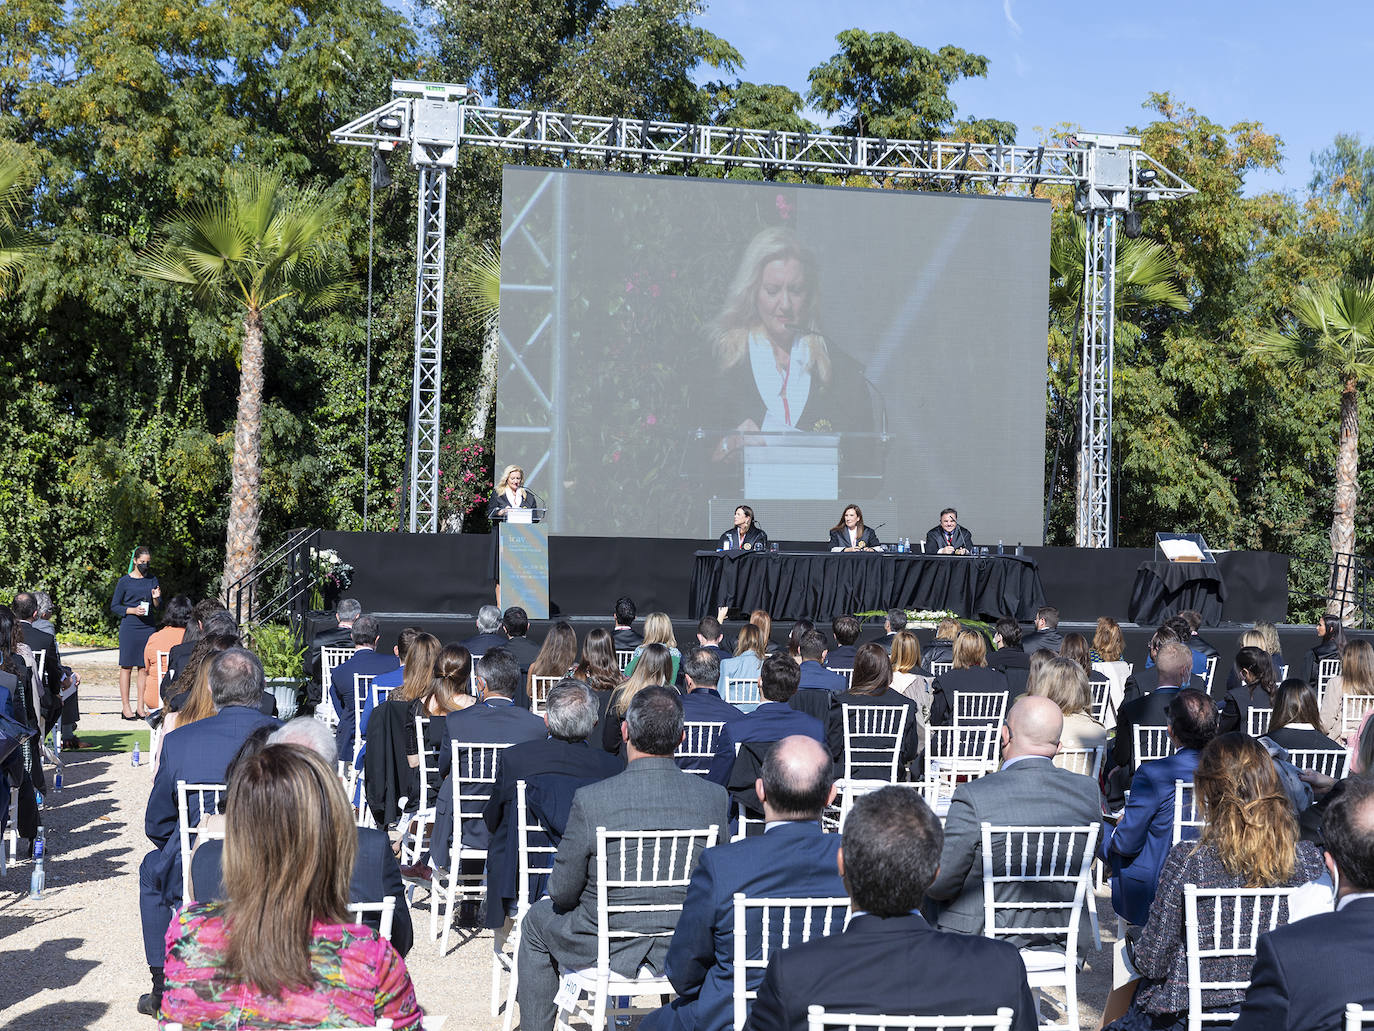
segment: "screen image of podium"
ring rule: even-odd
[[[552,533],[712,539],[730,527],[733,505],[748,502],[771,538],[823,541],[847,502],[861,505],[867,526],[887,526],[883,539],[922,535],[951,504],[982,541],[1040,543],[1043,515],[1049,204],[1036,200],[508,166],[504,172],[496,469],[518,463],[534,489],[549,498]]]

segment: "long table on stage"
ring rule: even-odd
[[[965,617],[1011,615],[1022,621],[1031,621],[1045,601],[1036,561],[1030,557],[1011,555],[964,556],[862,552],[792,552],[696,551],[690,597],[690,618],[712,615],[721,607],[742,610],[765,609],[774,619],[827,618],[843,613],[894,608],[952,610]]]

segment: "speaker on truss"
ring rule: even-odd
[[[1142,230],[1142,217],[1139,211],[1131,210],[1125,213],[1123,219],[1123,232],[1126,238],[1131,239],[1135,239],[1141,236]]]

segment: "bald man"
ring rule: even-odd
[[[938,929],[980,935],[984,927],[981,842],[981,823],[1017,826],[1082,826],[1101,823],[1101,795],[1094,779],[1054,767],[1052,759],[1059,749],[1063,718],[1058,706],[1047,697],[1020,696],[1010,710],[1000,733],[1002,764],[999,771],[959,786],[950,801],[939,871],[926,893],[938,914]],[[1037,886],[1021,886],[1019,901],[1061,897],[1059,886]],[[1031,935],[1012,940],[1023,948],[1037,943]]]
[[[823,834],[819,823],[822,810],[834,797],[831,761],[827,750],[809,736],[786,736],[769,750],[755,787],[767,821],[764,834],[706,850],[694,872],[667,955],[665,972],[679,994],[673,1003],[645,1017],[641,1031],[727,1031],[734,1028],[732,994],[735,943],[732,895],[739,891],[751,897],[845,897],[845,890],[838,869],[839,834]],[[756,959],[762,954],[758,942],[752,942],[750,956]],[[759,969],[751,979],[750,988],[756,988],[764,973]]]

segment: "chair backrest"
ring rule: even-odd
[[[1185,884],[1184,891],[1185,943],[1188,978],[1188,1031],[1200,1031],[1204,1021],[1229,1025],[1236,1019],[1237,1013],[1203,1012],[1202,993],[1209,990],[1243,990],[1249,987],[1249,978],[1215,980],[1205,977],[1204,961],[1239,956],[1254,957],[1259,936],[1272,930],[1286,919],[1286,901],[1292,888],[1200,888],[1194,884]]]
[[[1064,948],[1067,963],[1073,965],[1077,950],[1079,918],[1090,890],[1090,872],[1099,825],[1037,827],[995,825],[983,821],[981,828],[984,908],[984,936],[996,938],[1034,938],[1038,947]]]
[[[854,779],[897,781],[901,747],[906,731],[910,708],[906,705],[864,705],[844,703],[842,707],[843,721],[844,765],[843,777],[847,780]]]
[[[45,682],[46,650],[37,650],[30,653],[34,656],[35,664],[35,678],[36,682]]]
[[[948,672],[953,669],[954,665],[952,661],[947,661],[943,662],[937,661],[933,661],[928,664],[928,668],[933,676],[938,677]]]
[[[1348,775],[1349,753],[1346,749],[1290,749],[1289,760],[1298,770],[1312,770],[1329,776],[1336,780],[1344,779]]]
[[[552,871],[557,852],[557,847],[548,828],[540,820],[528,802],[528,787],[526,781],[520,779],[516,784],[516,804],[518,839],[517,919],[523,915],[543,893],[544,884]]]
[[[331,684],[331,678],[333,670],[355,654],[355,646],[322,646],[321,651],[321,659],[322,697],[328,698]]]
[[[718,739],[724,724],[722,721],[686,721],[684,725],[684,739],[674,755],[680,768],[703,775],[708,772],[709,764],[702,762],[710,759],[714,756]]]
[[[1358,1003],[1348,1003],[1345,1008],[1344,1031],[1363,1031],[1367,1028],[1374,1028],[1374,1009],[1365,1009]]]
[[[1010,1031],[1014,1014],[1010,1007],[999,1007],[994,1014],[972,1015],[910,1016],[844,1013],[828,1011],[820,1005],[809,1005],[808,1010],[808,1031],[827,1031],[834,1028],[843,1031],[954,1031]]]
[[[827,667],[833,672],[838,674],[844,677],[847,684],[852,685],[853,667]]]
[[[168,672],[169,666],[169,651],[159,651],[155,651],[155,670],[158,684],[160,685],[162,680]]]
[[[615,654],[617,663],[622,674],[623,674],[631,661],[634,653],[633,649],[626,650],[616,649]]]
[[[1141,763],[1169,756],[1175,752],[1176,748],[1166,726],[1156,725],[1137,725],[1133,728],[1134,742],[1134,768],[1138,768]]]
[[[1061,749],[1053,758],[1054,766],[1090,777],[1096,781],[1100,777],[1104,750],[1101,746],[1091,748]]]
[[[530,711],[537,715],[544,715],[549,694],[554,686],[564,678],[556,675],[550,676],[537,675],[530,678]]]
[[[745,1028],[750,1003],[755,999],[770,957],[777,951],[843,931],[847,921],[850,900],[846,897],[804,898],[751,898],[737,892],[733,896],[733,988],[734,1028]]]
[[[1092,715],[1096,721],[1105,725],[1108,707],[1110,702],[1112,683],[1108,680],[1101,681],[1090,681],[1090,687],[1092,695]]]
[[[1009,694],[1003,691],[981,692],[955,691],[954,696],[954,710],[953,721],[955,726],[978,726],[987,725],[1000,726],[1005,716]]]
[[[727,702],[738,707],[743,707],[747,706],[751,709],[762,703],[761,687],[759,678],[730,678],[725,681],[725,687],[723,699]]]
[[[1341,673],[1341,658],[1323,658],[1319,660],[1316,686],[1319,703],[1323,700],[1329,681]]]
[[[871,792],[892,786],[920,791],[929,803],[926,785],[922,782],[902,782],[894,785],[878,781],[855,781],[846,785],[840,796],[840,807],[838,821],[834,826],[826,829],[841,833],[847,817],[858,799]]]
[[[704,829],[613,831],[601,826],[596,828],[597,908],[597,968],[599,972],[609,971],[610,942],[649,937],[671,938],[689,881],[702,852],[718,843],[719,825],[712,825]]]
[[[461,822],[466,819],[481,818],[482,811],[490,795],[496,779],[500,754],[510,743],[468,742],[452,741],[451,746],[451,775],[454,785],[453,792],[455,817],[454,824],[455,838],[460,834]]]
[[[1192,781],[1174,780],[1174,812],[1172,830],[1172,844],[1177,844],[1184,840],[1195,840],[1199,835],[1204,822],[1198,809],[1195,789]]]
[[[358,918],[357,922],[362,923],[368,915],[380,914],[378,934],[384,940],[391,941],[392,930],[396,900],[394,896],[386,896],[379,902],[349,903],[347,907],[350,914]]]
[[[1252,737],[1259,737],[1267,733],[1272,714],[1272,708],[1253,706],[1248,709],[1248,724],[1247,733]]]
[[[432,717],[423,713],[417,713],[415,720],[415,732],[417,740],[417,750],[419,789],[418,807],[420,812],[432,812],[435,807],[434,791],[431,791],[431,776],[436,778],[439,762],[439,749],[427,741],[427,731]]]
[[[366,729],[362,720],[362,711],[372,686],[375,675],[357,673],[353,674],[353,700],[354,736],[353,755],[356,756],[362,745],[364,733]]]
[[[925,772],[927,779],[932,775],[950,774],[977,777],[992,771],[997,765],[996,755],[999,728],[995,726],[941,727],[926,724],[924,728],[925,746]]]
[[[180,857],[183,886],[183,904],[189,904],[192,900],[191,861],[194,848],[203,840],[224,838],[223,828],[213,830],[199,826],[204,815],[217,813],[220,800],[227,792],[227,785],[220,783],[197,783],[177,780],[178,827],[180,846]]]
[[[1354,734],[1359,728],[1364,719],[1370,712],[1374,712],[1374,695],[1365,695],[1345,694],[1341,700],[1342,735],[1347,736]]]
[[[1218,659],[1218,655],[1207,656],[1204,677],[1204,681],[1206,686],[1206,690],[1210,691],[1214,677]]]

